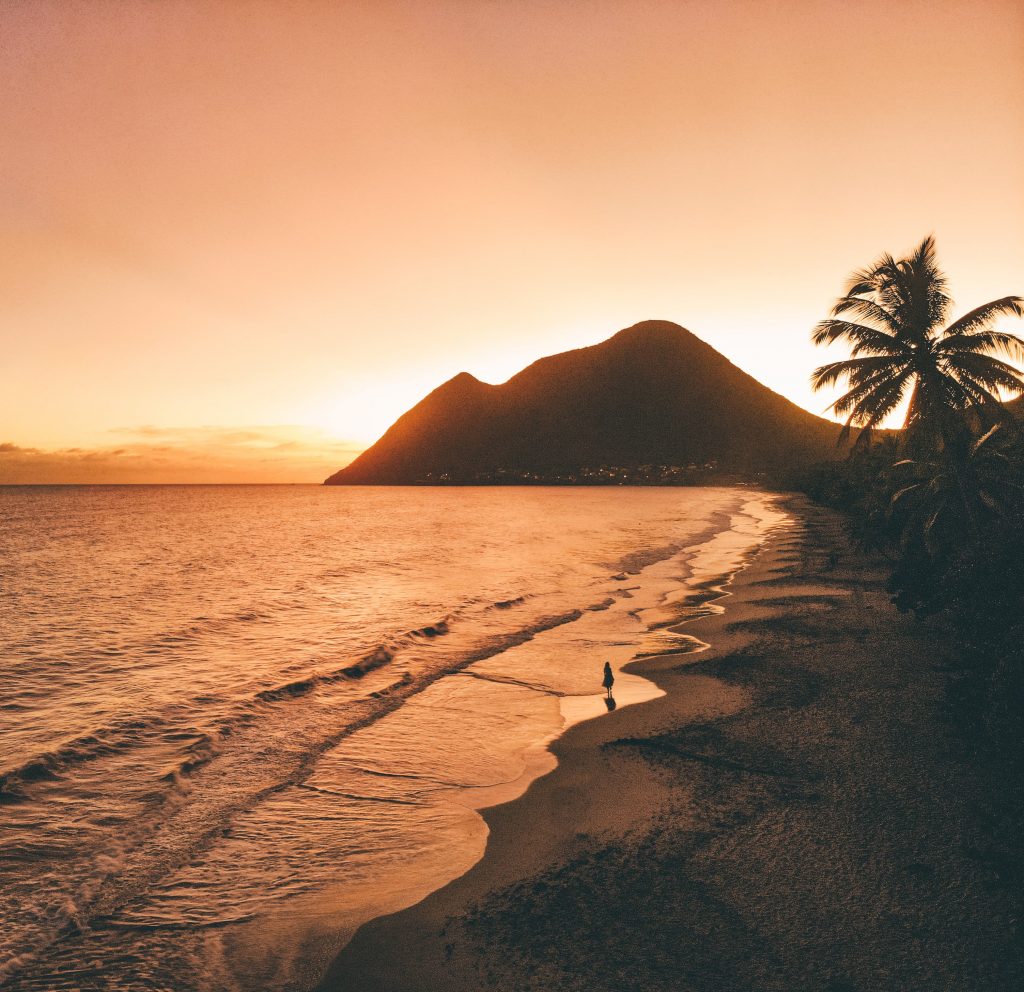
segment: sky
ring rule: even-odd
[[[812,348],[808,337],[854,270],[886,252],[905,253],[933,232],[960,313],[990,299],[1024,292],[1024,5],[1017,0],[692,0],[688,2],[512,0],[102,2],[0,0],[0,307],[0,482],[315,482],[345,464],[431,389],[462,370],[499,383],[540,356],[591,344],[645,318],[676,320],[774,390],[815,413],[824,413],[830,396],[809,391],[810,371],[838,355]]]

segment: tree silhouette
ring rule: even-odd
[[[1009,296],[986,303],[946,326],[951,307],[947,278],[937,265],[934,239],[929,235],[909,257],[899,260],[886,253],[871,266],[852,275],[844,294],[833,307],[829,318],[818,323],[811,339],[820,346],[843,340],[851,345],[851,358],[820,366],[812,375],[812,387],[817,390],[845,380],[847,391],[831,405],[836,414],[847,417],[842,439],[855,427],[862,429],[857,443],[868,443],[873,429],[899,406],[909,393],[910,400],[904,426],[909,440],[921,442],[926,449],[940,450],[965,429],[965,411],[974,411],[984,428],[1005,417],[998,391],[1024,392],[1024,375],[997,355],[1024,360],[1024,339],[995,329],[994,322],[1003,315],[1024,316],[1024,298]]]

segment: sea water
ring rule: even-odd
[[[483,855],[487,830],[477,810],[515,797],[555,764],[545,745],[573,722],[607,713],[600,678],[605,660],[618,672],[614,693],[620,707],[656,697],[654,684],[619,669],[637,656],[680,647],[670,623],[685,616],[693,587],[735,570],[782,517],[766,495],[744,488],[348,488],[263,486],[255,487],[0,487],[0,986],[16,990],[98,989],[309,989],[360,923],[411,904],[470,868]]]

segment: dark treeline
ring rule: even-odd
[[[1024,301],[1015,296],[992,301],[947,325],[951,305],[930,237],[907,259],[885,256],[869,268],[855,273],[829,319],[820,323],[813,337],[818,344],[841,342],[850,345],[851,357],[819,367],[812,380],[817,388],[845,381],[848,390],[833,406],[847,421],[845,435],[853,441],[848,458],[806,470],[798,485],[816,500],[847,512],[855,538],[865,547],[883,553],[893,564],[888,587],[898,608],[946,625],[960,648],[964,666],[951,682],[952,695],[965,728],[982,731],[978,739],[1018,765],[1024,753],[1024,424],[999,397],[1024,391],[1024,377],[1001,357],[1024,359],[1024,341],[993,326],[1000,316],[1024,314]],[[871,430],[908,399],[909,403],[904,429],[878,440]]]

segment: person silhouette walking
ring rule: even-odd
[[[612,690],[615,679],[609,662],[606,662],[604,666],[603,679],[602,684],[606,690],[608,698],[612,698]]]

